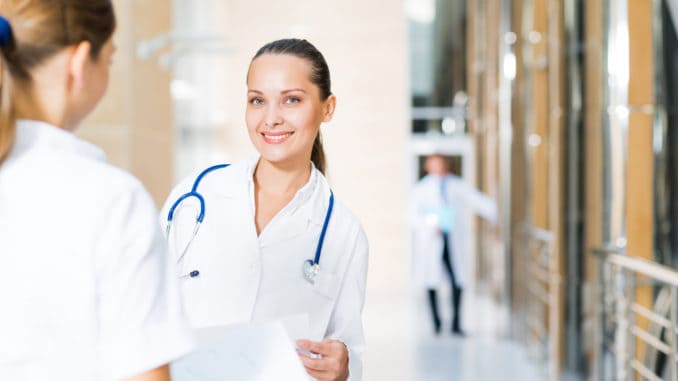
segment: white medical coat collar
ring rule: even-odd
[[[12,156],[19,155],[34,149],[46,149],[63,152],[67,152],[86,157],[99,161],[106,161],[106,156],[103,150],[98,147],[79,138],[74,134],[63,129],[41,121],[19,119],[16,123],[16,137],[12,152]]]
[[[444,179],[455,179],[459,178],[459,177],[451,173],[448,173],[442,176],[435,174],[428,174],[423,178],[427,179],[433,179],[437,180]]]
[[[303,213],[307,214],[308,220],[320,225],[323,224],[326,210],[316,211],[314,206],[304,208],[312,197],[318,190],[324,194],[321,189],[329,189],[329,185],[326,182],[326,180],[311,161],[311,173],[308,182],[298,191],[290,202],[281,212],[288,214]],[[248,181],[248,194],[253,195],[254,185],[254,171],[261,156],[257,155],[246,162],[246,174]],[[326,197],[329,198],[329,190]],[[327,199],[325,205],[330,201]],[[251,201],[254,204],[253,196]]]
[[[441,176],[433,174],[428,174],[422,178],[422,182],[435,184],[440,182],[444,180],[447,181],[457,181],[462,179],[458,176],[451,173],[448,173],[443,176]]]

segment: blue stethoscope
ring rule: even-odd
[[[172,205],[169,211],[167,219],[166,234],[167,239],[169,240],[171,228],[173,221],[175,209],[185,200],[193,197],[199,200],[200,206],[200,211],[196,218],[196,221],[191,238],[177,259],[177,263],[180,263],[183,259],[196,236],[203,221],[205,216],[205,199],[198,191],[198,187],[204,176],[213,171],[228,167],[230,164],[221,164],[212,166],[202,171],[197,177],[192,187],[191,191],[180,196]],[[333,208],[334,202],[334,196],[332,191],[330,191],[329,205],[326,214],[313,260],[309,259],[304,261],[302,269],[304,278],[309,282],[313,283],[320,269],[319,265],[322,249]],[[194,278],[198,277],[201,273],[197,270],[193,270],[189,274],[182,276]]]

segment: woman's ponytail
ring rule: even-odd
[[[0,48],[1,52],[0,56],[0,165],[5,159],[11,150],[14,143],[16,126],[14,103],[12,93],[12,77],[6,59],[7,55],[6,51],[11,47],[12,41],[11,28],[8,21],[2,16],[0,16]]]
[[[7,66],[4,62],[0,62],[0,165],[10,152],[14,142],[16,125],[13,100],[12,98],[11,77],[6,66]]]
[[[326,159],[324,150],[323,145],[322,138],[320,130],[314,141],[311,156],[311,160],[315,166],[323,175],[325,175],[326,165]]]

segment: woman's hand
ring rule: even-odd
[[[299,356],[308,374],[320,381],[346,381],[349,375],[348,362],[348,350],[345,344],[338,340],[330,339],[326,339],[321,342],[314,342],[307,340],[297,340],[297,346],[299,347],[321,355],[322,357],[318,359],[314,359],[301,354]]]
[[[158,368],[130,378],[123,380],[126,381],[170,381],[170,373],[168,364]]]

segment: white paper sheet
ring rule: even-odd
[[[309,316],[308,314],[300,314],[296,315],[292,315],[281,318],[280,321],[285,329],[294,347],[294,342],[299,339],[310,339],[309,336],[310,327]]]
[[[282,323],[277,322],[238,325],[223,327],[212,327],[199,329],[195,331],[199,346],[198,350],[178,360],[171,364],[171,373],[173,381],[220,381],[229,380],[268,381],[272,380],[291,381],[308,381],[309,378],[296,354],[294,347]]]

